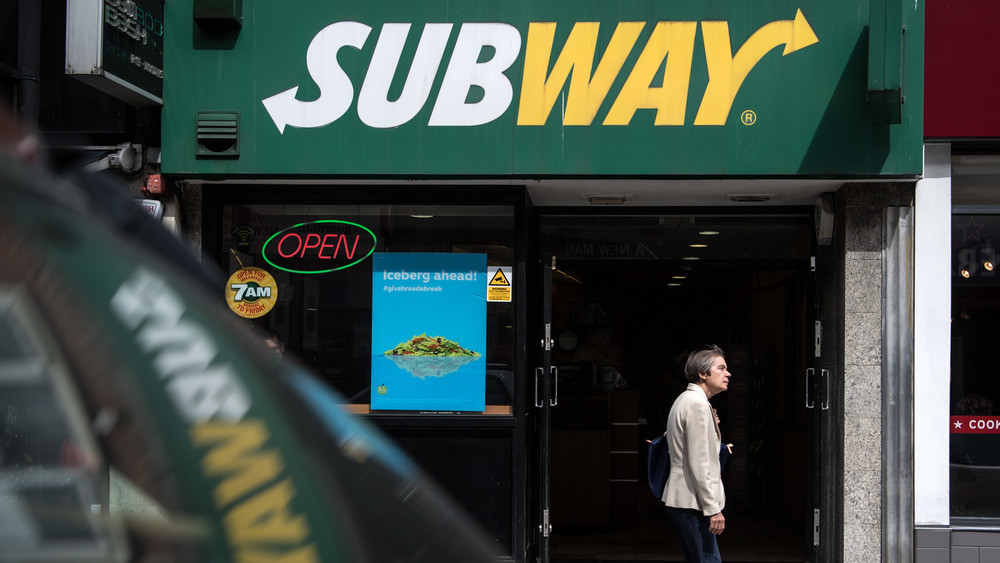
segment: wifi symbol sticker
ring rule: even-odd
[[[239,247],[244,247],[252,245],[255,239],[255,230],[249,225],[244,224],[236,227],[231,233],[234,244]]]

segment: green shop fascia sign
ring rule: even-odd
[[[241,26],[203,27],[192,20],[195,0],[165,2],[165,75],[163,119],[163,171],[194,176],[293,176],[560,177],[565,176],[914,177],[922,170],[923,1],[905,4],[888,0],[833,2],[813,0],[789,2],[728,0],[683,3],[658,0],[559,0],[486,3],[463,0],[333,2],[304,0],[293,4],[243,0]]]

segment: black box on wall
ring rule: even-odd
[[[237,28],[242,26],[242,0],[193,0],[193,16],[196,23],[201,27],[210,29],[217,28]]]

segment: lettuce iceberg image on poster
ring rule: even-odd
[[[373,257],[371,408],[375,410],[417,410],[421,411],[482,412],[485,408],[486,297],[485,292],[486,256],[481,254],[417,253],[376,253]]]
[[[461,367],[479,358],[482,354],[465,349],[454,342],[440,336],[429,337],[425,334],[421,334],[406,342],[401,343],[395,348],[385,352],[386,356],[392,360],[399,368],[407,371],[416,377],[440,377],[456,371]]]

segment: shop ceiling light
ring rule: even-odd
[[[732,202],[737,203],[761,203],[769,201],[773,196],[773,194],[727,194],[727,199]]]
[[[585,196],[591,205],[620,205],[624,204],[627,198],[623,195],[590,195]]]
[[[965,278],[969,278],[970,276],[970,272],[967,270],[964,269],[960,271],[960,274]]]
[[[704,231],[699,231],[699,235],[711,236],[720,234],[719,233],[719,231],[713,231],[708,230]]]
[[[692,248],[706,248],[709,246],[706,244],[690,244],[689,247]]]
[[[991,272],[994,268],[994,264],[989,261],[985,261],[983,265],[986,270]]]

